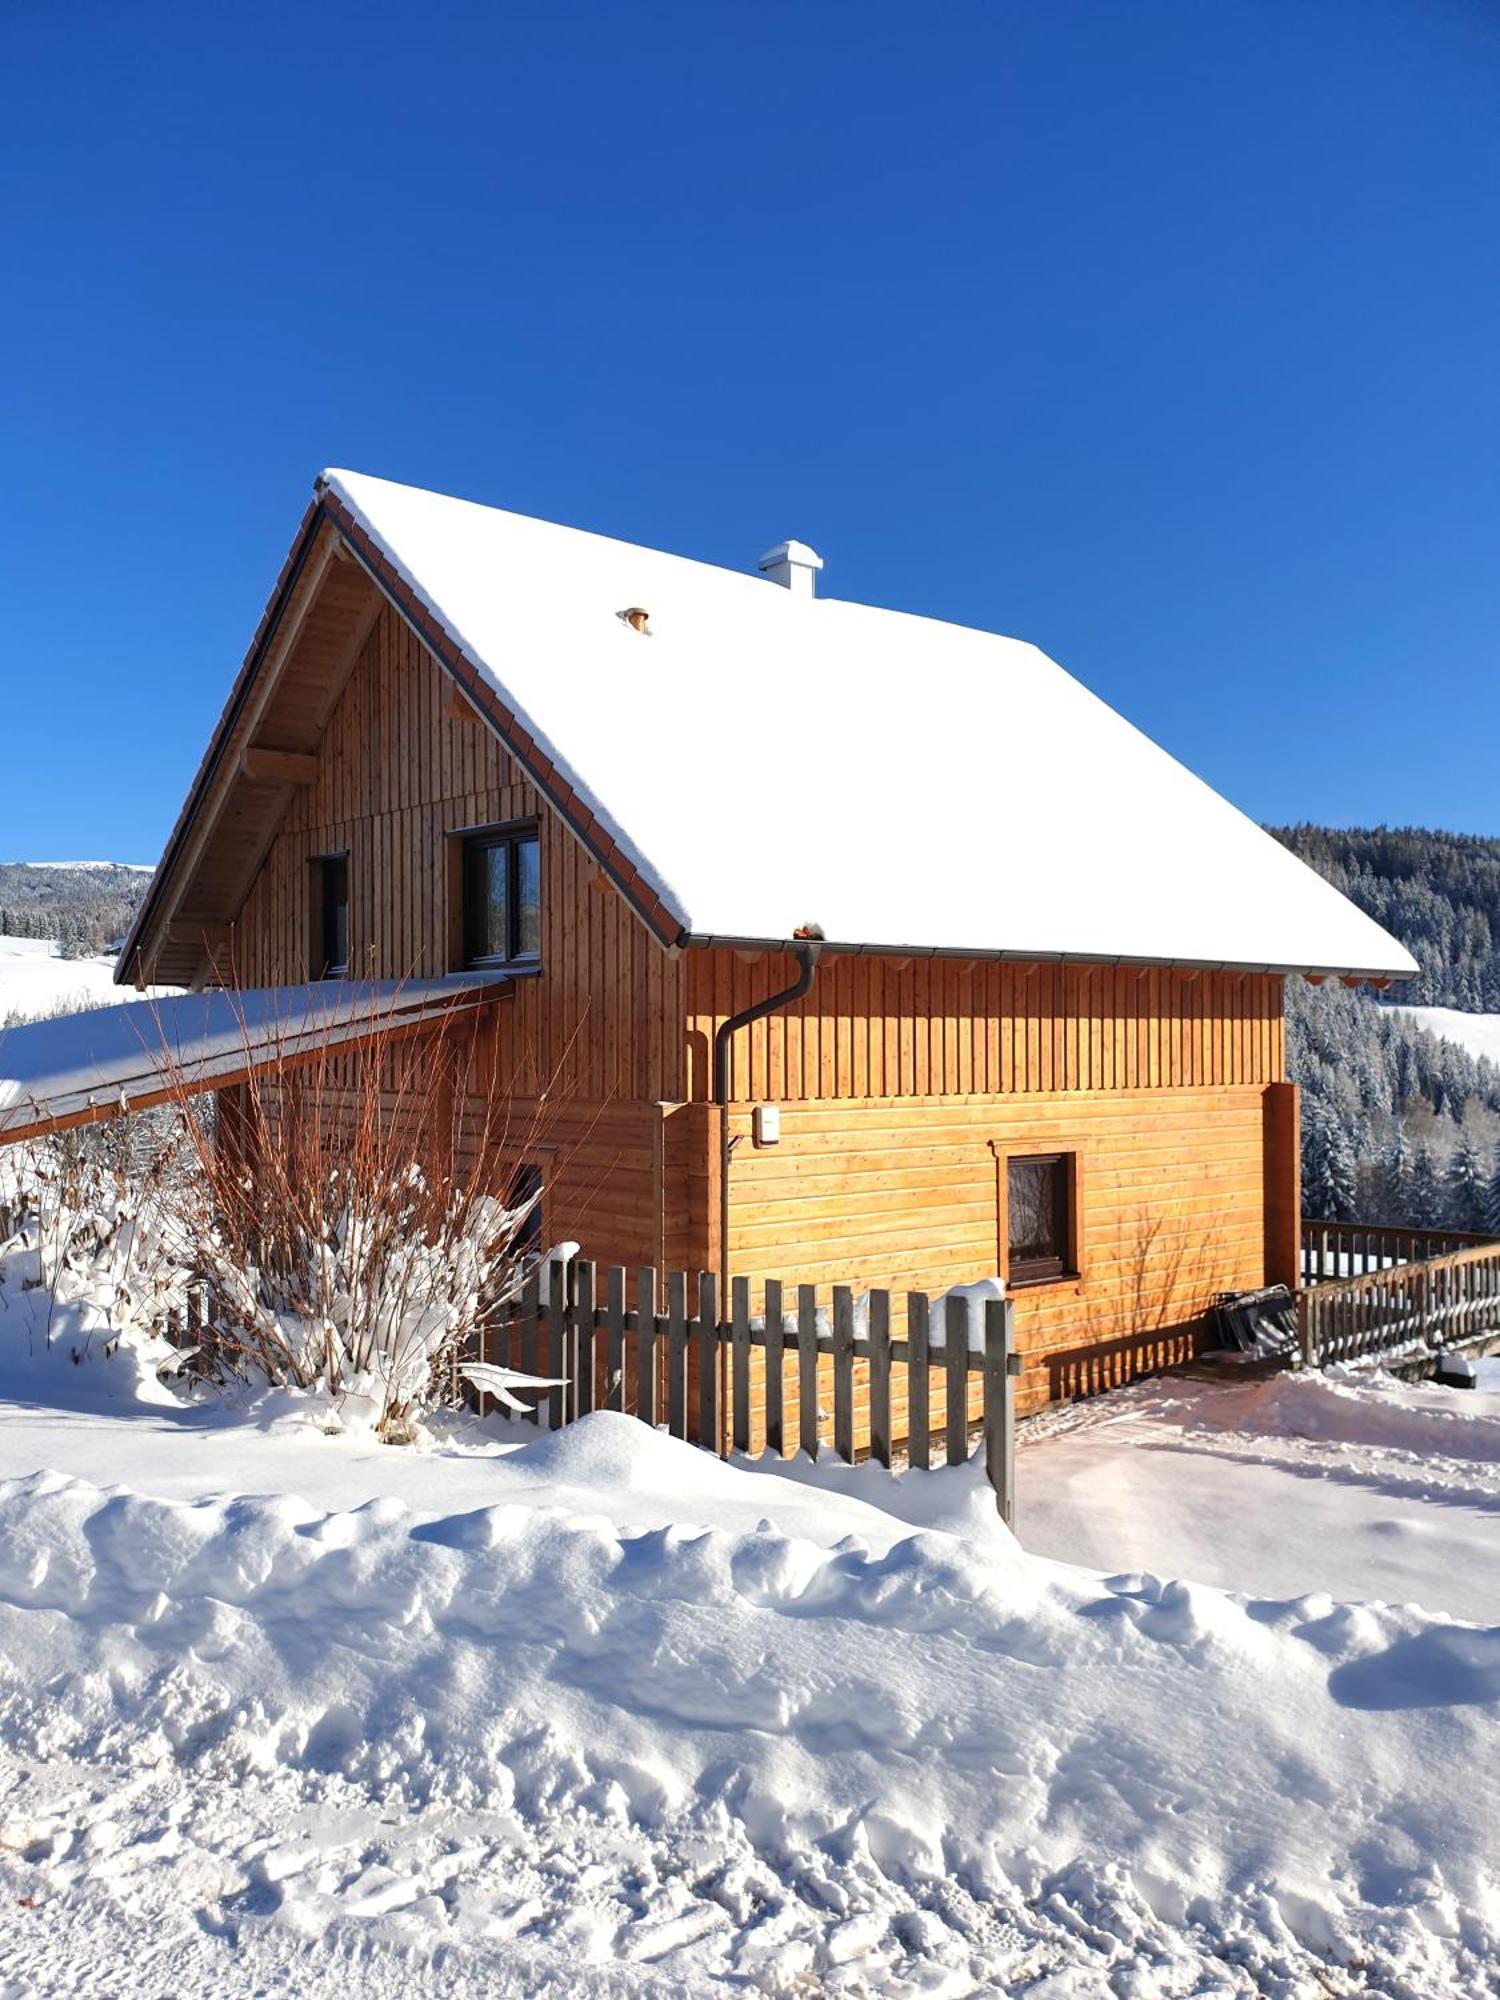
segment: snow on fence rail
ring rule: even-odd
[[[905,1337],[892,1337],[892,1294],[878,1289],[856,1299],[851,1287],[833,1286],[830,1312],[820,1306],[816,1286],[764,1283],[764,1313],[752,1317],[750,1281],[733,1278],[729,1319],[719,1319],[715,1276],[671,1273],[662,1309],[655,1270],[642,1267],[633,1280],[622,1266],[598,1273],[590,1262],[574,1260],[531,1274],[511,1315],[492,1330],[483,1356],[555,1381],[531,1414],[551,1429],[600,1408],[632,1413],[706,1449],[749,1451],[754,1430],[774,1455],[796,1448],[815,1455],[827,1426],[822,1394],[831,1388],[833,1451],[848,1463],[866,1455],[887,1467],[899,1445],[913,1468],[931,1468],[936,1432],[948,1466],[968,1460],[972,1426],[982,1430],[984,1466],[1004,1521],[1014,1524],[1014,1378],[1019,1372],[1012,1301],[955,1290],[936,1300],[916,1291],[905,1295]]]
[[[1424,1261],[1495,1243],[1495,1237],[1451,1231],[1302,1219],[1301,1228],[1301,1281],[1305,1286],[1334,1282],[1410,1263]]]
[[[1456,1343],[1500,1330],[1500,1241],[1482,1240],[1473,1247],[1368,1271],[1364,1275],[1310,1286],[1298,1294],[1299,1331],[1304,1359],[1313,1366],[1408,1351],[1415,1359],[1433,1355]]]

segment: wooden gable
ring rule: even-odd
[[[680,1096],[683,1065],[681,971],[575,836],[392,606],[381,607],[324,730],[307,781],[295,787],[232,927],[232,978],[244,986],[289,984],[308,976],[314,913],[313,863],[323,855],[348,856],[350,974],[397,979],[436,976],[457,964],[457,835],[464,829],[535,818],[541,841],[543,937],[539,970],[518,980],[517,1004],[505,1014],[512,1060],[530,1092],[553,1086],[594,1100]]]

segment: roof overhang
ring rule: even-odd
[[[435,1029],[511,995],[515,983],[504,974],[469,974],[404,982],[327,981],[299,987],[210,991],[115,1005],[22,1025],[0,1032],[0,1147],[241,1083],[260,1073],[308,1064],[334,1049],[348,1050]]]
[[[924,958],[1128,968],[1143,972],[1156,968],[1197,973],[1208,971],[1282,976],[1303,975],[1314,983],[1334,978],[1348,985],[1368,984],[1379,989],[1417,977],[1416,971],[1177,957],[1170,958],[1049,949],[918,945],[821,940],[824,955],[880,956],[901,959]],[[738,952],[795,952],[799,940],[714,935],[691,933],[682,939],[683,949],[731,949]]]
[[[382,607],[394,608],[544,799],[556,811],[665,949],[676,949],[684,927],[466,655],[462,642],[424,604],[334,493],[322,489],[307,510],[148,890],[121,948],[114,975],[116,984],[197,986],[210,979],[233,985],[233,926],[300,783],[306,780],[324,731]]]

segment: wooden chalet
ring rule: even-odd
[[[1415,970],[1399,944],[1030,645],[816,594],[813,552],[789,542],[743,574],[355,474],[322,477],[118,964],[120,981],[274,989],[338,974],[392,983],[480,971],[505,978],[510,1000],[482,1017],[521,1102],[516,1127],[537,1133],[546,1235],[606,1264],[932,1292],[999,1272],[1015,1297],[1022,1409],[1189,1353],[1217,1294],[1299,1277],[1298,1103],[1285,1071],[1282,982],[1289,973],[1383,982]]]

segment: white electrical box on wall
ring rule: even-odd
[[[753,1142],[759,1146],[771,1146],[780,1141],[780,1106],[763,1104],[755,1106],[753,1114]]]

